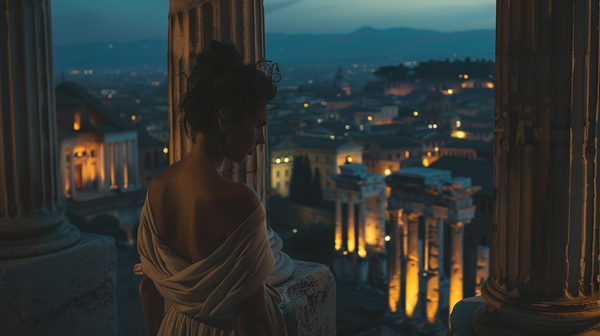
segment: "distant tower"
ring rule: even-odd
[[[347,94],[345,95],[350,95],[351,93],[351,89],[349,83],[345,80],[343,72],[340,65],[336,77],[333,82],[333,87],[338,88],[342,90]]]

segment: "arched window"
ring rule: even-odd
[[[149,151],[146,151],[145,154],[145,168],[147,169],[151,169],[151,155]]]

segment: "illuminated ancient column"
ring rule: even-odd
[[[365,246],[365,236],[366,214],[366,199],[362,198],[359,201],[359,212],[358,235],[358,254],[361,258],[365,258],[367,254]]]
[[[464,223],[460,222],[458,223],[450,223],[451,233],[451,252],[450,275],[450,288],[449,311],[452,312],[454,305],[458,302],[463,299],[463,247]]]
[[[391,245],[389,253],[390,259],[390,264],[388,288],[389,311],[398,315],[404,315],[404,310],[400,301],[401,283],[401,267],[400,258],[402,254],[400,248],[402,235],[401,233],[403,222],[402,224],[403,216],[403,209],[397,210],[389,210],[390,224],[390,231]]]
[[[2,17],[0,24],[0,108],[2,146],[0,152],[0,246],[0,259],[12,259],[44,254],[59,250],[76,243],[79,238],[79,230],[69,223],[64,213],[64,206],[61,202],[57,168],[59,167],[55,102],[50,12],[50,4],[46,1],[10,1],[2,0],[0,6]]]
[[[335,249],[336,251],[340,251],[342,246],[342,205],[343,195],[341,194],[337,194],[336,197],[336,204],[335,221],[336,225],[335,234]]]
[[[489,276],[489,265],[490,247],[478,245],[477,249],[476,268],[475,295],[481,295],[481,288],[483,284]]]
[[[355,196],[351,195],[348,195],[348,205],[347,236],[347,249],[349,253],[353,253],[355,249],[356,240],[355,235],[354,204]]]
[[[437,218],[426,218],[426,226],[428,227],[426,239],[429,252],[427,254],[428,261],[426,271],[427,276],[426,303],[426,316],[427,326],[431,328],[440,327],[441,325],[438,314],[439,304],[440,275],[439,252],[440,239],[439,234],[439,228],[443,222]]]
[[[418,306],[420,274],[419,269],[418,232],[419,220],[420,214],[413,214],[408,214],[408,230],[406,264],[406,303],[405,308],[407,317],[414,318],[419,316],[417,309]]]
[[[600,287],[598,194],[600,185],[599,180],[598,122],[599,4],[597,0],[536,1],[532,0],[502,0],[497,2],[495,145],[494,188],[494,237],[492,247],[492,273],[481,289],[486,305],[474,315],[473,327],[478,335],[512,334],[517,335],[574,335],[600,323]]]

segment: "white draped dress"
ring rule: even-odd
[[[275,259],[268,240],[264,206],[260,205],[215,252],[205,259],[193,264],[179,257],[159,236],[147,195],[142,211],[138,232],[138,249],[142,263],[135,265],[134,272],[139,275],[143,273],[152,279],[157,289],[163,297],[167,306],[158,336],[235,336],[239,335],[236,323],[234,308],[262,286],[264,286],[266,304],[276,336],[287,336],[283,315],[279,307],[282,297],[273,286],[265,282],[275,266]]]

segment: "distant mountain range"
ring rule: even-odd
[[[383,30],[365,27],[348,34],[298,34],[266,33],[267,58],[279,62],[301,62],[377,60],[381,61],[390,60],[390,64],[397,64],[403,61],[452,58],[454,53],[459,59],[464,57],[494,59],[495,30],[477,30],[453,32],[448,33],[430,30],[419,30],[408,28],[392,28]],[[97,69],[102,70],[136,68],[143,69],[146,65],[150,68],[167,68],[167,40],[155,39],[152,40],[142,40],[132,43],[111,43],[98,42],[54,47],[54,62],[57,71],[76,69]]]

